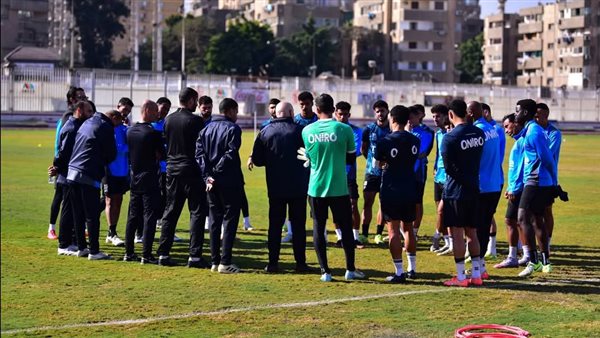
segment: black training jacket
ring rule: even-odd
[[[57,154],[53,161],[53,166],[57,167],[57,172],[59,176],[59,179],[66,179],[68,171],[69,162],[71,158],[75,141],[76,135],[82,123],[82,119],[76,119],[71,115],[61,128],[59,136],[59,146]],[[66,182],[58,182],[62,184]]]
[[[179,108],[178,110],[168,115],[165,120],[164,129],[164,133],[167,146],[167,175],[173,176],[192,177],[200,177],[201,173],[198,165],[195,160],[195,154],[196,148],[195,143],[198,138],[200,131],[204,127],[204,123],[201,117],[184,108]]]
[[[114,128],[112,122],[107,116],[102,113],[96,112],[92,117],[83,122],[76,135],[73,150],[69,164],[69,171],[77,172],[99,182],[105,174],[105,166],[114,160],[116,156],[116,146],[114,134]]]
[[[222,115],[216,115],[208,125],[201,131],[196,143],[196,160],[202,172],[202,176],[205,181],[208,177],[212,177],[215,181],[215,186],[236,188],[242,187],[244,183],[239,152],[241,145],[241,128],[235,123]]]
[[[266,166],[266,179],[269,198],[300,198],[306,196],[308,188],[309,176],[309,169],[304,167],[302,162],[296,158],[298,148],[305,146],[302,139],[302,127],[295,123],[292,118],[276,118],[271,120],[269,124],[260,131],[254,143],[252,155],[252,161],[257,166]]]

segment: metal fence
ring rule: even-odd
[[[210,95],[217,105],[222,98],[233,97],[240,103],[240,113],[266,115],[268,101],[271,96],[297,104],[297,93],[306,90],[316,93],[330,93],[336,101],[344,100],[353,105],[352,114],[356,117],[372,117],[371,106],[376,99],[384,99],[391,105],[410,105],[419,103],[429,107],[434,104],[444,102],[454,97],[485,102],[491,106],[494,116],[499,119],[503,115],[513,110],[518,99],[529,98],[547,103],[551,111],[551,120],[600,122],[600,90],[587,90],[571,91],[558,89],[548,90],[503,86],[473,85],[419,82],[402,82],[341,79],[337,77],[322,78],[306,78],[288,77],[272,80],[246,78],[242,79],[223,75],[188,75],[184,81],[178,72],[140,72],[94,69],[79,69],[72,73],[67,69],[20,69],[1,74],[1,113],[43,113],[62,112],[66,110],[66,93],[70,84],[84,88],[88,97],[94,101],[99,111],[104,111],[115,107],[120,97],[130,97],[138,107],[143,100],[167,96],[175,105],[180,87],[187,86],[194,88],[202,95]]]

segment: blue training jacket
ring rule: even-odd
[[[492,127],[483,117],[474,122],[474,125],[483,131],[485,135],[485,141],[480,163],[479,176],[479,181],[480,193],[498,192],[501,191],[503,182],[502,163],[502,157],[500,154],[500,139],[496,128]]]
[[[555,161],[556,169],[557,174],[558,172],[558,166],[562,137],[560,130],[550,123],[549,123],[545,131],[548,135],[550,151],[552,152]]]
[[[391,132],[388,125],[388,127],[382,127],[378,126],[374,121],[366,126],[363,130],[362,135],[362,143],[369,142],[369,148],[366,157],[367,157],[365,174],[373,176],[382,176],[382,170],[378,166],[374,165],[375,160],[374,156],[376,149],[378,141],[381,140]]]
[[[352,124],[348,123],[348,124],[352,129],[354,136],[354,140],[356,148],[356,157],[362,156],[360,151],[362,143],[362,129]],[[357,180],[357,165],[355,160],[353,164],[346,164],[346,168],[347,178],[348,182]]]
[[[164,141],[164,127],[165,119],[161,119],[156,122],[151,123],[152,126],[155,130],[160,132],[163,139]],[[160,172],[162,173],[166,173],[166,160],[163,160],[159,161]],[[165,143],[165,150],[166,148],[166,141]]]
[[[524,163],[523,159],[524,153],[524,140],[523,136],[526,132],[526,129],[524,129],[518,134],[513,136],[515,141],[509,155],[508,172],[508,183],[506,191],[513,194],[517,194],[522,192],[524,186],[523,183],[523,171]]]
[[[313,113],[313,117],[309,119],[303,118],[301,114],[299,113],[297,114],[296,114],[294,118],[294,122],[302,127],[306,127],[308,125],[317,121],[318,119],[318,117],[316,113]]]
[[[127,140],[127,127],[124,125],[119,125],[114,128],[114,132],[116,145],[117,149],[117,155],[114,161],[108,165],[108,175],[115,177],[125,177],[129,175],[128,149]]]
[[[557,185],[556,164],[552,153],[550,150],[548,137],[543,128],[532,120],[526,123],[527,131],[524,137],[524,175],[523,180],[525,185],[539,186],[544,187]]]
[[[498,134],[499,138],[499,147],[500,161],[501,165],[503,163],[506,147],[506,138],[503,127],[496,122],[497,121],[493,120],[489,122],[496,130]],[[501,170],[502,178],[501,183],[504,184],[504,174],[502,165],[500,166]]]
[[[415,163],[414,169],[418,182],[425,182],[427,177],[427,165],[428,161],[427,157],[431,151],[433,146],[434,132],[427,126],[423,124],[413,128],[411,133],[417,137],[420,141],[419,156],[425,156],[417,159]]]
[[[434,182],[437,183],[444,184],[446,181],[446,172],[441,154],[441,148],[444,136],[448,132],[443,128],[441,128],[436,131],[435,135],[436,147],[436,156],[434,166],[434,171],[435,173],[434,178]]]

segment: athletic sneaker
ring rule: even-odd
[[[115,233],[114,237],[109,234],[107,236],[105,242],[108,243],[112,243],[114,246],[121,247],[125,245],[125,242],[119,238],[119,236]]]
[[[397,275],[395,274],[391,276],[386,277],[386,280],[387,282],[400,284],[406,283],[406,276],[403,272],[401,275]]]
[[[135,262],[139,261],[139,257],[135,254],[133,254],[127,255],[127,254],[123,257],[123,261],[128,262]]]
[[[453,253],[453,248],[449,247],[448,247],[443,251],[441,251],[437,253],[437,256],[441,256],[452,255]]]
[[[365,274],[362,272],[358,270],[352,271],[346,270],[345,277],[343,277],[347,280],[364,279],[365,279]]]
[[[495,254],[490,253],[492,252],[486,252],[484,258],[491,260],[493,260],[497,258],[497,255]]]
[[[330,282],[332,281],[332,277],[330,273],[323,273],[321,277],[320,276],[320,281],[325,282]]]
[[[279,273],[280,271],[279,267],[278,265],[274,265],[268,264],[264,269],[265,272],[268,273]]]
[[[47,238],[53,240],[54,240],[58,239],[58,235],[57,237],[56,233],[54,229],[52,229],[48,231]]]
[[[179,238],[178,236],[174,235],[173,240],[175,242],[183,242],[183,239]]]
[[[361,234],[360,233],[358,240],[364,245],[368,244],[368,242],[369,242],[367,237]]]
[[[355,245],[357,249],[362,249],[366,246],[363,243],[357,240],[355,240]]]
[[[406,272],[406,277],[412,279],[416,279],[417,277],[416,272],[413,270]]]
[[[518,260],[515,258],[508,257],[501,262],[493,266],[497,269],[506,268],[511,268],[518,267],[519,265]]]
[[[292,239],[293,235],[289,233],[286,233],[286,236],[283,238],[282,238],[281,242],[283,243],[287,243],[292,241]]]
[[[340,240],[337,240],[335,244],[335,247],[338,248],[342,248],[343,246],[341,238]]]
[[[446,245],[442,246],[439,248],[433,251],[435,253],[439,253],[449,249],[450,247],[449,245],[445,244]]]
[[[207,232],[209,229],[209,221],[208,216],[205,220],[205,224],[204,228]]]
[[[521,266],[527,266],[530,261],[530,258],[525,256],[522,257],[522,258],[518,260],[518,265]]]
[[[78,250],[77,252],[77,256],[83,258],[88,257],[90,252],[88,248],[84,248],[83,250]]]
[[[234,264],[226,265],[220,264],[218,267],[218,272],[224,274],[235,274],[240,272],[241,270]]]
[[[527,277],[531,275],[536,271],[541,271],[543,268],[541,262],[535,263],[529,262],[524,270],[523,270],[517,275],[520,277]]]
[[[214,272],[218,272],[218,265],[214,264],[211,266],[211,271]]]
[[[143,257],[141,258],[140,263],[141,264],[143,265],[148,264],[157,264],[158,262],[158,261],[154,256],[150,255],[151,256]]]
[[[160,258],[159,256],[158,263],[159,266],[172,267],[178,265],[168,256]]]
[[[383,239],[384,242],[389,242],[389,236],[384,236]]]
[[[375,235],[374,239],[374,243],[379,245],[380,244],[384,244],[383,236],[380,234],[376,234],[378,235]]]
[[[247,231],[253,231],[254,229],[250,223],[248,220],[248,222],[244,221],[244,230]]]
[[[72,246],[70,246],[66,248],[58,248],[58,255],[73,256],[77,255],[77,253],[78,251],[76,246],[70,245]]]
[[[203,259],[201,257],[199,260],[193,261],[188,259],[187,267],[190,268],[206,269],[210,268],[210,264]]]
[[[440,243],[440,238],[433,237],[432,240],[432,245],[430,247],[430,251],[433,252],[434,252],[440,248],[439,241]]]
[[[88,260],[107,260],[111,259],[111,256],[101,251],[97,252],[99,253],[93,254],[89,254],[88,256]]]
[[[141,236],[135,236],[134,243],[143,243],[143,237]]]
[[[443,285],[446,286],[453,287],[451,286],[462,287],[468,287],[469,285],[469,279],[465,279],[461,281],[459,281],[457,277],[453,277],[453,278],[444,282]]]
[[[483,271],[485,272],[481,273],[481,279],[486,280],[490,279],[490,277],[487,271]]]
[[[483,284],[483,279],[481,278],[470,278],[469,280],[469,284],[475,286],[482,286]]]
[[[550,263],[546,265],[543,265],[542,270],[543,273],[548,273],[552,272],[553,269],[551,264]]]

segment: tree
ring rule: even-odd
[[[229,26],[226,32],[211,37],[205,59],[207,72],[224,74],[231,73],[242,75],[250,74],[255,75],[263,75],[267,74],[275,55],[275,47],[273,34],[269,26],[262,24],[257,21],[251,21],[244,18],[237,20]]]
[[[482,73],[482,66],[481,62],[483,59],[482,44],[483,46],[483,33],[481,33],[476,36],[462,43],[459,47],[461,58],[459,62],[456,66],[456,69],[460,71],[460,83],[481,83]]]
[[[333,32],[327,27],[316,28],[313,17],[309,17],[307,23],[303,25],[303,30],[296,33],[288,37],[281,38],[276,41],[277,51],[273,64],[273,68],[272,75],[279,76],[305,76],[310,74],[309,68],[314,64],[317,68],[317,74],[324,71],[332,71],[336,62],[336,57],[337,43],[332,38]]]
[[[361,27],[354,27],[350,33],[357,42],[357,52],[353,61],[358,78],[371,78],[373,74],[373,69],[369,67],[368,61],[372,60],[376,61],[377,67],[382,67],[384,63],[383,52],[383,47],[385,43],[385,36],[381,32]]]
[[[83,52],[84,66],[92,68],[106,68],[111,66],[112,62],[111,58],[112,54],[113,40],[118,36],[122,38],[126,30],[121,22],[121,18],[129,16],[130,12],[127,6],[120,0],[70,0],[67,8],[72,9]],[[73,5],[71,7],[71,1],[73,1]]]

